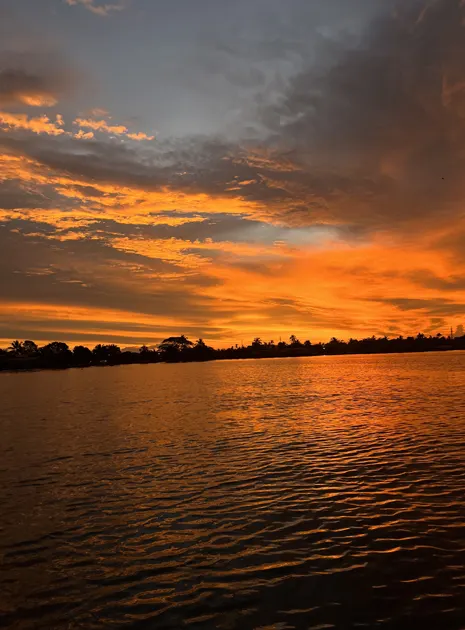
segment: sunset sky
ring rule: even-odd
[[[250,342],[254,336],[277,340],[296,334],[301,340],[445,332],[465,322],[465,2],[457,0],[0,0],[0,346],[15,338],[90,344],[115,342],[123,346],[154,345],[167,336],[182,333],[218,346]]]

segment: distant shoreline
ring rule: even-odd
[[[95,367],[112,367],[120,365],[142,365],[184,363],[195,363],[230,360],[248,360],[302,358],[309,358],[327,356],[359,356],[412,354],[459,351],[465,350],[465,337],[453,338],[419,336],[414,338],[388,340],[384,339],[373,339],[361,341],[343,342],[334,339],[328,344],[305,345],[298,342],[300,346],[287,344],[282,345],[258,344],[246,347],[235,347],[227,349],[215,350],[205,345],[192,345],[174,349],[170,346],[164,350],[150,350],[144,346],[139,352],[121,351],[115,346],[96,346],[101,349],[110,348],[117,349],[106,358],[99,357],[98,353],[85,349],[89,354],[86,359],[79,358],[79,345],[72,353],[64,343],[60,346],[63,352],[51,356],[38,350],[36,356],[14,356],[11,352],[0,354],[0,372],[11,373]],[[369,341],[372,347],[363,350],[360,345]]]

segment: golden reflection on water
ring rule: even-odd
[[[4,509],[0,539],[3,560],[0,572],[0,621],[11,628],[183,627],[217,628],[304,627],[412,627],[461,628],[465,570],[464,496],[465,486],[465,353],[220,362],[205,364],[136,366],[0,375],[2,442],[0,446],[0,499]]]

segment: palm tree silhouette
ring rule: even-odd
[[[18,356],[22,353],[23,347],[22,342],[18,341],[20,340],[16,340],[11,343],[11,344],[8,350],[13,354],[14,354]]]

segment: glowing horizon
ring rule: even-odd
[[[0,73],[0,348],[17,339],[31,339],[40,344],[55,340],[75,344],[115,343],[122,346],[155,345],[168,336],[184,334],[217,347],[295,336],[317,342],[339,338],[447,333],[465,320],[465,113],[465,6],[459,0],[407,1],[401,11],[393,12],[391,0],[375,4],[359,0],[336,0],[337,12],[303,0],[289,2],[284,30],[282,5],[273,2],[265,21],[263,0],[237,1],[228,17],[249,26],[239,42],[220,9],[200,0],[195,12],[186,0],[179,0],[191,29],[187,31],[173,12],[145,0],[122,3],[46,0],[42,3],[8,1],[0,54],[3,69]],[[85,29],[87,46],[81,49],[79,34]],[[158,38],[148,29],[157,17]]]

